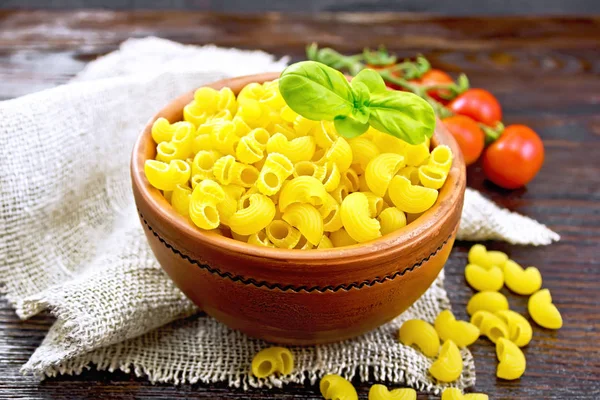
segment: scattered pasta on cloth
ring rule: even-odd
[[[446,386],[434,383],[427,372],[433,361],[414,349],[398,343],[397,331],[406,319],[421,319],[433,324],[437,314],[450,307],[443,285],[443,273],[420,300],[395,320],[363,336],[342,343],[313,347],[292,349],[298,367],[290,376],[260,380],[249,376],[251,359],[266,344],[231,330],[201,313],[164,275],[146,243],[130,192],[129,159],[133,142],[147,120],[169,100],[200,85],[229,76],[283,70],[287,60],[276,60],[266,53],[204,47],[185,46],[157,38],[145,38],[126,41],[119,50],[89,64],[71,84],[0,103],[0,140],[12,156],[0,158],[0,279],[3,291],[21,318],[28,318],[48,308],[58,319],[23,369],[40,377],[79,373],[93,363],[98,369],[131,371],[158,382],[226,382],[234,386],[275,386],[307,379],[313,383],[327,373],[413,386],[418,389],[439,393]],[[467,191],[459,238],[467,240],[501,239],[512,243],[548,244],[559,236],[533,220],[502,210],[473,190]],[[469,350],[460,350],[464,362],[462,376],[452,385],[461,389],[475,384],[474,365]]]

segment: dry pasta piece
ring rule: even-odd
[[[229,193],[230,190],[226,191],[224,187],[223,190],[225,194],[224,199],[216,203],[216,206],[219,213],[220,222],[225,225],[229,225],[231,217],[237,212],[238,208],[239,199]]]
[[[343,227],[339,229],[330,233],[329,237],[335,248],[336,247],[341,247],[353,245],[358,242],[352,238],[346,231]]]
[[[179,160],[172,160],[169,164],[156,160],[146,160],[144,167],[145,174],[150,184],[157,189],[165,191],[173,191],[177,185],[185,185],[189,179],[191,174],[191,170],[189,166],[185,161]]]
[[[219,109],[216,107],[219,100],[219,93],[216,89],[208,87],[201,87],[194,92],[194,100],[198,105],[200,107],[208,111],[216,112]]]
[[[348,169],[342,173],[341,178],[341,184],[343,184],[350,192],[354,192],[359,190],[359,184],[360,186],[358,174],[351,168]]]
[[[251,129],[246,123],[240,116],[235,115],[232,120],[232,121],[234,128],[234,132],[239,138],[243,137],[247,135],[251,132]]]
[[[294,177],[305,176],[311,176],[320,181],[323,182],[325,178],[327,170],[327,165],[320,165],[314,162],[310,161],[300,161],[294,165]]]
[[[377,218],[380,223],[382,235],[386,235],[399,229],[407,225],[406,215],[401,211],[394,207],[390,207],[382,210]]]
[[[358,396],[356,390],[350,382],[339,375],[330,374],[323,377],[320,382],[320,391],[325,400],[358,400]]]
[[[552,302],[552,298],[549,289],[543,289],[530,296],[528,303],[528,311],[534,321],[541,326],[548,329],[560,329],[563,323],[561,314],[557,308]]]
[[[268,153],[281,153],[294,163],[301,161],[307,161],[311,160],[316,149],[315,139],[311,136],[305,136],[296,138],[292,140],[288,140],[285,135],[276,132],[268,141],[266,148]]]
[[[508,327],[504,321],[496,315],[487,311],[480,310],[473,314],[471,318],[471,323],[479,328],[481,333],[489,338],[492,342],[496,343],[499,338],[510,338],[510,333]]]
[[[360,243],[372,240],[381,236],[380,227],[380,222],[370,216],[369,204],[367,196],[364,193],[356,192],[348,195],[342,202],[340,212],[343,225],[348,234],[355,240]]]
[[[279,198],[279,208],[283,213],[288,206],[294,203],[305,203],[317,206],[323,205],[327,197],[327,193],[322,183],[315,178],[308,176],[301,176],[291,179],[282,189]]]
[[[324,187],[327,192],[331,192],[335,190],[339,186],[341,182],[341,173],[336,163],[330,161],[324,164],[326,168],[325,171],[325,175],[322,181]]]
[[[318,245],[321,240],[324,231],[323,224],[323,219],[317,209],[312,205],[304,203],[294,203],[285,208],[282,219],[299,230],[302,235],[313,245]]]
[[[416,400],[417,394],[415,390],[411,388],[404,388],[396,389],[389,391],[386,386],[379,384],[374,384],[370,389],[368,395],[368,400]]]
[[[488,400],[489,398],[487,394],[479,393],[469,393],[463,395],[460,389],[456,388],[446,388],[442,393],[441,400]]]
[[[407,143],[397,138],[386,133],[380,132],[373,128],[369,128],[369,130],[361,136],[369,139],[369,135],[373,143],[378,147],[381,152],[395,153],[397,154],[404,155],[404,151]]]
[[[398,173],[398,175],[402,176],[408,179],[413,185],[417,185],[420,183],[419,168],[411,166],[409,166],[402,168]]]
[[[224,200],[226,195],[221,186],[217,183],[211,180],[204,180],[197,185],[193,190],[190,200],[189,209],[189,217],[195,225],[202,229],[209,230],[214,229],[219,227],[220,221],[218,210],[216,205]]]
[[[324,249],[333,248],[333,244],[329,238],[325,235],[323,235],[317,246],[317,249]]]
[[[323,219],[324,227],[324,231],[329,232],[336,231],[343,227],[343,223],[341,218],[340,209],[340,205],[331,195],[325,196],[325,201],[323,205],[319,207],[319,211]]]
[[[183,158],[187,158],[193,156],[193,142],[195,135],[195,128],[193,124],[186,122],[180,122],[177,129],[173,135],[171,142],[177,149],[178,153],[182,154]]]
[[[452,153],[449,147],[445,145],[439,145],[434,148],[429,158],[429,165],[437,167],[449,173],[449,171],[452,165],[453,157]]]
[[[405,164],[403,156],[393,153],[382,153],[370,161],[367,165],[365,172],[366,181],[368,186],[372,192],[381,197],[384,196],[394,176]]]
[[[352,162],[352,150],[350,146],[346,140],[342,137],[338,137],[325,153],[325,161],[331,161],[337,164],[338,167],[341,173],[345,171],[351,166]]]
[[[254,356],[251,367],[251,371],[254,376],[258,378],[265,378],[276,373],[283,375],[288,375],[294,370],[294,357],[289,349],[281,347],[270,347],[262,350]]]
[[[508,256],[504,253],[499,251],[488,251],[482,244],[477,244],[472,246],[468,254],[469,263],[476,264],[482,267],[487,268],[491,268],[492,266],[496,266],[502,268],[507,260],[508,260]]]
[[[467,304],[467,311],[471,316],[476,312],[481,310],[488,311],[492,313],[501,310],[508,310],[509,306],[508,301],[504,295],[498,292],[492,291],[482,291],[477,293],[471,297]]]
[[[306,250],[313,249],[314,247],[306,238],[305,236],[301,235],[300,238],[299,242],[297,244],[294,248],[295,249]]]
[[[172,124],[166,119],[160,116],[153,124],[151,130],[151,135],[155,143],[167,142],[171,141],[172,138],[177,129],[177,123]]]
[[[208,151],[212,150],[212,139],[210,135],[211,134],[198,134],[200,135],[196,135],[192,142],[192,151],[195,155],[196,154],[201,151]]]
[[[168,163],[173,160],[183,160],[187,158],[189,154],[184,147],[178,147],[172,142],[162,142],[157,145],[157,150],[156,160]]]
[[[222,123],[215,125],[211,133],[211,137],[213,148],[222,153],[228,155],[236,155],[236,148],[241,139],[235,132],[235,125],[231,121],[227,121]]]
[[[425,355],[429,357],[435,357],[438,353],[440,346],[440,340],[438,334],[432,325],[425,321],[417,319],[404,321],[399,331],[399,338],[400,342],[407,346],[416,345],[421,351]]]
[[[191,198],[192,190],[188,187],[184,185],[177,185],[173,191],[171,197],[170,201],[173,208],[177,213],[185,217],[189,215],[189,206]]]
[[[246,190],[244,187],[238,185],[232,184],[228,185],[222,187],[225,192],[227,194],[237,201],[245,194]]]
[[[266,227],[265,232],[269,241],[275,245],[275,247],[280,248],[292,249],[297,245],[301,237],[301,233],[286,222],[282,220],[275,219]]]
[[[274,124],[272,130],[273,133],[282,133],[288,140],[292,140],[298,137],[300,137],[303,135],[299,135],[299,133],[294,130],[293,124],[282,122],[283,123]]]
[[[336,131],[334,125],[332,121],[321,121],[319,125],[318,123],[312,131],[317,145],[321,148],[326,149],[332,146],[339,136]]]
[[[266,234],[264,229],[254,234],[253,234],[248,237],[247,243],[265,247],[275,247],[269,240]]]
[[[499,361],[496,376],[502,379],[511,380],[519,379],[525,371],[526,367],[526,360],[524,354],[518,346],[509,340],[504,338],[499,338],[496,344],[496,354]]]
[[[427,160],[429,156],[429,148],[427,144],[423,143],[416,145],[412,145],[407,143],[404,150],[405,163],[409,166],[419,166]]]
[[[286,104],[282,109],[280,115],[283,120],[289,123],[293,123],[294,121],[299,115],[294,111]]]
[[[389,185],[388,192],[391,200],[396,207],[402,211],[415,214],[424,212],[433,206],[438,196],[438,190],[412,185],[409,180],[401,176],[394,176]]]
[[[510,310],[502,310],[497,312],[494,314],[498,317],[507,325],[509,334],[508,339],[520,347],[526,346],[532,340],[532,328],[529,322],[522,315]]]
[[[418,167],[417,171],[419,178],[420,183],[425,187],[435,189],[437,190],[441,188],[445,182],[447,177],[447,173],[439,168],[433,166],[427,165],[423,165]]]
[[[293,124],[294,129],[296,132],[297,136],[305,136],[307,135],[316,129],[320,122],[309,120],[299,115],[294,121]]]
[[[362,192],[367,198],[369,206],[369,212],[371,217],[374,218],[378,216],[383,211],[384,203],[383,199],[371,192],[367,191],[368,192]]]
[[[207,150],[202,150],[197,153],[194,157],[191,167],[191,172],[192,176],[199,176],[203,179],[214,179],[213,171],[213,167],[216,161],[221,158],[222,155],[218,152],[213,150],[205,151]]]
[[[463,361],[459,350],[455,343],[451,340],[446,340],[441,348],[437,359],[433,363],[429,369],[429,373],[440,382],[452,382],[457,380],[461,375],[463,367]]]
[[[359,165],[362,171],[366,171],[367,166],[369,162],[377,157],[380,153],[379,148],[370,140],[366,138],[362,137],[357,137],[349,141],[350,146],[352,150],[353,165]]]
[[[184,107],[183,112],[184,121],[189,122],[193,124],[197,127],[205,123],[208,118],[212,113],[212,112],[205,109],[195,101],[192,101]]]
[[[480,335],[480,331],[478,327],[466,321],[457,320],[450,310],[445,310],[439,313],[434,323],[434,327],[442,341],[451,340],[460,348],[466,347],[474,343]]]
[[[241,138],[236,148],[236,158],[240,161],[247,164],[251,164],[261,160],[264,158],[264,151],[260,143],[256,139],[256,138],[250,135],[248,135]]]
[[[512,260],[508,259],[504,265],[504,277],[506,286],[512,291],[521,295],[530,295],[541,289],[542,284],[542,275],[536,267],[531,266],[524,269],[518,264]]]
[[[370,187],[369,189],[366,179],[366,176],[363,174],[359,176],[359,191],[364,192],[370,191]]]
[[[263,194],[270,196],[280,191],[284,182],[294,171],[294,165],[288,158],[281,154],[277,153],[271,153],[266,158],[264,165],[260,171],[256,184],[257,189]]]
[[[249,196],[245,196],[240,199],[241,206],[235,214],[230,218],[229,225],[232,231],[241,235],[250,235],[263,229],[273,220],[275,213],[275,206],[271,199],[264,195],[260,194],[252,194]]]
[[[494,266],[488,269],[475,264],[468,264],[465,268],[465,277],[470,286],[479,291],[498,291],[504,286],[504,275],[501,268]]]

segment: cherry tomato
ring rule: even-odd
[[[425,86],[443,84],[453,83],[453,79],[446,73],[440,70],[435,69],[431,69],[423,75],[417,82],[419,84]],[[443,102],[446,100],[441,96],[449,96],[451,93],[447,90],[442,89],[440,90],[433,89],[427,91],[427,94],[438,101]]]
[[[455,115],[442,120],[445,126],[457,141],[467,165],[474,163],[479,157],[484,149],[485,141],[485,134],[479,126],[478,123],[469,117],[462,115]]]
[[[526,126],[522,125],[511,125],[506,127],[500,138],[490,145],[483,154],[483,171],[488,179],[499,186],[508,189],[515,189],[525,185],[534,178],[542,166],[544,159],[544,147],[541,139],[533,130]]]
[[[455,113],[468,116],[475,120],[483,123],[489,126],[495,126],[502,118],[502,113],[500,105],[496,98],[489,92],[483,89],[469,89],[448,104],[448,108]]]

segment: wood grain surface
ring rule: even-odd
[[[449,18],[399,14],[321,14],[309,17],[274,14],[239,16],[176,12],[29,12],[1,11],[0,16],[0,99],[7,99],[65,83],[89,61],[116,48],[125,38],[155,35],[191,44],[215,43],[220,45],[260,49],[301,60],[305,44],[315,41],[350,53],[381,42],[404,57],[422,52],[437,67],[456,73],[463,70],[471,79],[472,86],[485,87],[497,95],[504,109],[506,123],[525,123],[542,135],[546,148],[546,162],[539,176],[525,189],[507,192],[485,182],[479,164],[468,170],[468,185],[480,190],[501,205],[544,222],[563,236],[559,243],[538,248],[489,243],[491,248],[504,250],[522,264],[539,266],[545,281],[564,317],[564,326],[558,333],[535,327],[533,341],[525,350],[529,367],[520,381],[506,382],[495,378],[496,361],[494,347],[482,338],[472,347],[477,367],[476,390],[489,393],[491,399],[600,399],[600,24],[600,18]],[[38,384],[34,378],[20,375],[19,368],[41,342],[53,319],[48,313],[20,322],[4,299],[0,304],[0,398],[21,399],[188,399],[321,399],[316,386],[291,385],[281,389],[244,392],[217,385],[153,385],[133,374],[100,372],[92,369],[79,376],[52,378]],[[447,265],[447,288],[457,316],[466,318],[465,305],[472,292],[466,284],[462,273],[469,244],[457,242]],[[526,308],[526,299],[507,293],[512,308],[523,313]],[[357,384],[364,399],[370,384]]]

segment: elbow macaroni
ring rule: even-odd
[[[540,289],[542,285],[542,276],[538,269],[532,266],[528,267],[524,269],[515,262],[509,259],[504,263],[504,278],[506,286],[512,291],[521,295],[531,295]]]
[[[452,382],[457,380],[462,373],[463,365],[462,357],[458,348],[452,340],[446,340],[442,346],[439,352],[438,358],[433,362],[429,369],[429,373],[440,382]]]
[[[350,382],[339,375],[330,374],[324,376],[321,380],[319,385],[322,396],[327,400],[358,400],[358,396],[356,390]]]
[[[419,145],[411,145],[397,138],[371,128],[361,137],[346,139],[337,134],[333,121],[313,121],[300,116],[287,106],[279,90],[277,81],[247,84],[237,95],[228,87],[220,90],[204,87],[194,91],[194,99],[184,107],[182,120],[172,122],[160,117],[153,124],[150,133],[156,145],[156,156],[145,163],[144,168],[149,184],[161,191],[173,210],[201,229],[259,246],[293,249],[325,249],[350,245],[375,239],[402,228],[435,203],[438,191],[445,181],[453,159],[448,147],[438,146],[429,154],[429,140]]]
[[[504,295],[498,292],[492,291],[482,291],[477,293],[471,297],[467,304],[467,312],[472,315],[481,310],[492,312],[492,313],[501,310],[508,310],[509,308],[508,301]]]
[[[474,393],[462,394],[461,390],[456,388],[446,388],[442,393],[441,400],[488,400],[489,398],[487,394],[479,393]]]
[[[552,302],[552,298],[549,289],[543,289],[530,296],[528,303],[528,311],[534,321],[541,326],[548,329],[560,329],[563,323],[561,314],[557,308]]]
[[[294,358],[289,349],[281,347],[271,347],[262,350],[254,356],[251,366],[251,371],[254,376],[258,378],[265,378],[276,373],[283,375],[288,375],[294,370]]]
[[[417,400],[417,394],[415,390],[411,388],[404,388],[396,389],[389,391],[386,386],[379,384],[374,384],[370,389],[368,395],[368,400]]]
[[[478,327],[468,322],[464,321],[456,320],[453,314],[450,310],[444,310],[435,318],[434,327],[442,341],[451,340],[460,348],[466,347],[474,343],[480,335],[480,331]]]
[[[422,353],[428,357],[435,357],[438,353],[440,346],[440,340],[438,334],[432,325],[425,321],[417,319],[405,321],[399,331],[399,338],[400,342],[407,346],[415,345],[420,349]]]
[[[511,380],[519,379],[525,371],[526,367],[526,360],[524,354],[518,346],[509,340],[504,338],[499,338],[496,344],[496,354],[499,361],[496,374],[500,379]]]
[[[498,291],[504,286],[504,275],[501,268],[494,266],[488,269],[487,269],[475,264],[468,264],[465,268],[465,277],[469,285],[478,291]]]
[[[471,323],[479,328],[481,333],[489,338],[492,342],[496,343],[499,338],[510,338],[510,333],[507,324],[500,318],[496,315],[490,312],[481,310],[474,313],[471,319]]]

